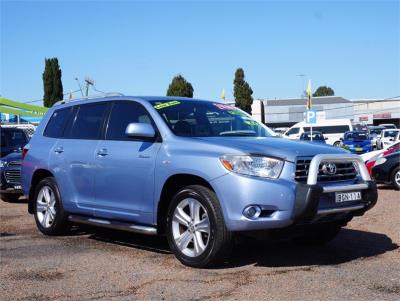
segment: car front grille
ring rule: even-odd
[[[352,162],[346,162],[334,163],[336,167],[336,172],[333,174],[325,174],[323,171],[323,165],[330,162],[321,162],[319,169],[317,181],[320,182],[326,182],[347,180],[351,180],[356,178],[358,174],[357,170]],[[311,159],[299,159],[296,163],[296,167],[295,180],[299,182],[307,182],[307,178],[308,176]]]
[[[21,161],[10,161],[7,166],[21,166]]]
[[[21,170],[19,169],[9,169],[4,172],[4,175],[7,182],[13,184],[20,184],[21,182]]]

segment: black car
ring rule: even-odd
[[[372,176],[376,182],[381,183],[391,184],[396,190],[400,190],[400,153],[396,152],[380,158],[376,160],[374,167],[372,169]]]
[[[0,131],[1,135],[0,164],[0,185],[1,199],[7,201],[15,201],[22,195],[21,180],[21,164],[22,156],[21,152],[23,148],[29,141],[28,135],[22,129],[1,127]]]

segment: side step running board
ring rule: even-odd
[[[155,227],[139,225],[122,222],[114,221],[92,217],[88,217],[75,215],[70,215],[68,219],[72,222],[90,225],[103,227],[107,228],[120,230],[138,233],[149,235],[157,235],[157,230]]]

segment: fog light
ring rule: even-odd
[[[251,219],[256,219],[260,216],[261,212],[261,208],[258,206],[253,205],[246,207],[243,211],[243,215],[248,218]]]

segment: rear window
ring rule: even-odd
[[[348,125],[341,125],[337,126],[312,126],[313,130],[321,132],[323,134],[342,134],[347,131],[350,131],[350,129]],[[310,131],[310,127],[304,127],[304,131]]]
[[[1,147],[17,148],[21,148],[26,144],[28,143],[28,139],[26,135],[23,131],[24,130],[4,130],[2,127],[1,134]]]
[[[44,136],[49,137],[55,138],[59,138],[63,136],[63,132],[65,124],[70,114],[71,110],[71,108],[64,108],[66,109],[61,109],[54,112],[49,121],[44,132]]]
[[[68,131],[65,136],[66,138],[75,139],[85,139],[94,140],[99,139],[103,124],[105,115],[106,115],[108,104],[109,103],[103,102],[101,103],[82,105],[78,107],[78,110],[74,120],[72,126]]]

